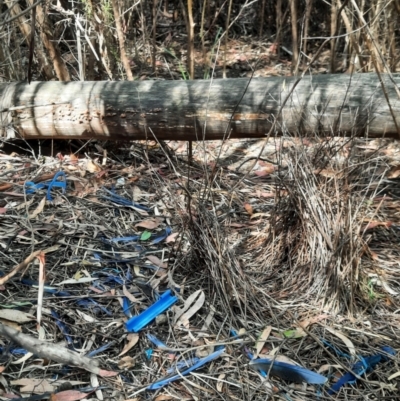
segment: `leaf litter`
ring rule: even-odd
[[[268,140],[263,156],[269,159],[251,168],[250,163],[243,164],[243,148],[252,159],[261,141],[234,141],[228,152],[224,142],[197,143],[192,164],[189,169],[184,156],[166,147],[150,147],[141,143],[107,152],[106,163],[89,156],[65,155],[44,161],[22,155],[14,155],[12,162],[0,151],[0,217],[1,287],[0,326],[2,357],[0,380],[0,399],[28,399],[33,393],[52,400],[96,399],[139,400],[157,395],[155,399],[274,399],[314,399],[319,394],[335,394],[336,399],[347,399],[359,394],[389,399],[397,393],[399,340],[397,335],[400,285],[399,276],[399,194],[391,156],[385,153],[386,140],[334,139],[307,141],[289,138]],[[214,163],[205,163],[207,151],[222,155]],[[373,146],[376,151],[365,156],[367,146]],[[237,148],[242,156],[234,159]]]

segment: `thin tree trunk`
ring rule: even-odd
[[[130,66],[130,65],[125,49],[125,44],[121,21],[121,16],[120,16],[118,0],[112,0],[112,4],[116,26],[117,33],[119,44],[121,60],[127,76],[128,81],[133,81],[134,79]]]
[[[41,39],[44,45],[48,52],[58,79],[61,81],[70,81],[70,75],[68,70],[61,56],[61,54],[56,41],[53,36],[54,28],[49,20],[47,15],[45,11],[41,5],[37,5],[36,8],[37,17],[36,15],[37,24],[40,34]],[[31,6],[34,2],[34,0],[28,0],[28,2]]]

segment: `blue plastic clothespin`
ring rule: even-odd
[[[66,191],[66,174],[62,171],[58,171],[54,176],[52,180],[50,181],[35,184],[34,182],[30,181],[25,182],[25,188],[26,194],[32,194],[41,189],[47,188],[47,192],[46,199],[52,201],[53,199],[51,193],[52,188],[57,187],[61,188],[63,195]],[[57,180],[61,177],[64,179],[61,181]]]

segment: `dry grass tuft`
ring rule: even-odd
[[[235,319],[239,310],[242,320],[249,312],[257,310],[271,300],[304,302],[335,312],[354,312],[384,297],[379,287],[371,297],[371,277],[378,273],[369,244],[373,237],[366,235],[368,223],[384,219],[379,210],[378,194],[388,167],[378,147],[366,153],[363,140],[337,138],[314,142],[291,139],[278,149],[276,158],[281,161],[280,166],[270,178],[275,195],[274,202],[264,203],[266,218],[262,217],[256,231],[252,231],[244,238],[233,234],[229,226],[232,216],[229,212],[243,208],[244,199],[240,192],[230,193],[225,203],[225,214],[222,207],[223,200],[215,194],[225,188],[228,193],[230,188],[226,174],[217,175],[211,187],[194,197],[196,201],[192,201],[192,223],[189,227],[190,255],[190,265],[207,277],[219,299],[223,300],[223,309],[231,312],[231,318]],[[380,266],[378,276],[388,275]]]

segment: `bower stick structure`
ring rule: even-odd
[[[296,78],[288,77],[175,81],[152,80],[132,82],[125,81],[111,82],[24,82],[0,84],[0,134],[3,138],[20,137],[27,139],[75,139],[140,140],[147,139],[195,141],[229,138],[263,138],[273,126],[272,135],[290,134],[306,136],[316,134],[329,136],[350,135],[374,137],[399,137],[397,128],[400,124],[400,101],[399,97],[400,75],[389,76],[382,74],[382,83],[376,74],[330,74],[304,77],[292,91]]]

